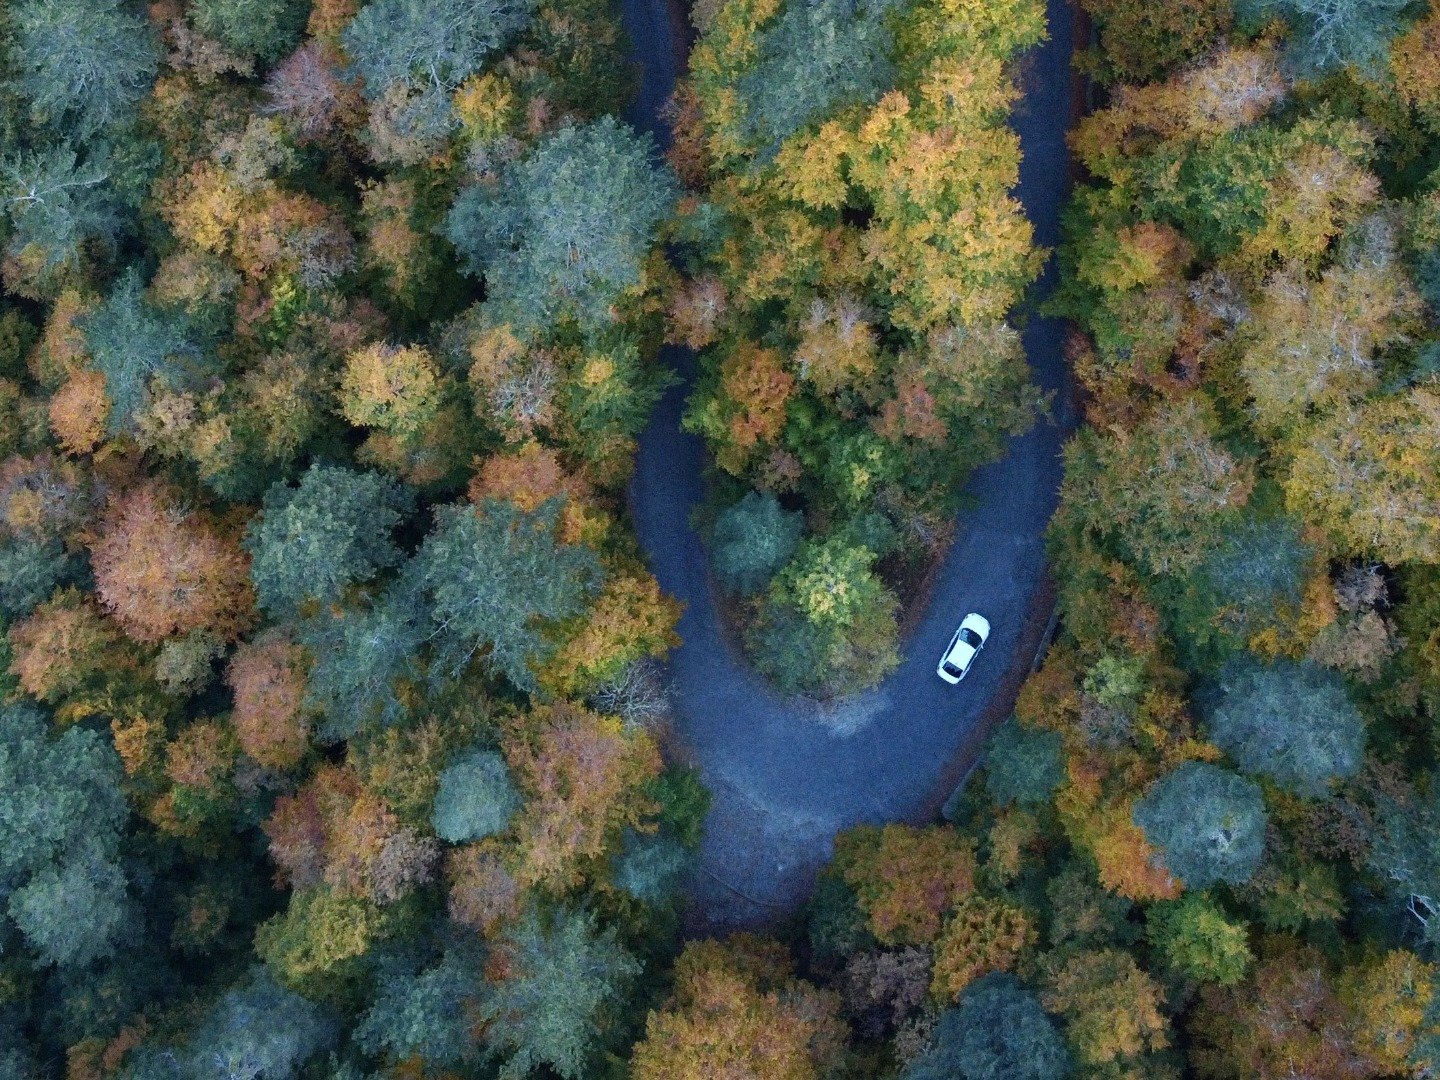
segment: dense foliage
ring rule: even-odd
[[[507,4],[249,0],[139,5],[111,0],[43,0],[11,6],[0,26],[0,179],[5,189],[0,311],[0,610],[5,702],[0,711],[0,1075],[28,1080],[545,1075],[592,1078],[640,1035],[656,976],[674,953],[676,886],[697,844],[706,796],[691,773],[661,761],[651,665],[673,645],[678,610],[640,563],[622,502],[636,435],[665,377],[655,364],[668,274],[658,254],[678,185],[650,142],[608,115],[626,100],[613,14],[586,0]]]
[[[988,744],[982,773],[946,804],[950,824],[873,839],[845,834],[809,908],[809,948],[821,971],[908,971],[883,985],[858,1031],[904,1063],[902,1077],[1020,1076],[1053,1053],[1046,1076],[1330,1080],[1433,1075],[1440,1064],[1440,864],[1436,849],[1440,516],[1440,294],[1435,290],[1440,206],[1440,7],[1370,2],[1236,4],[1087,0],[1098,43],[1081,61],[1096,80],[1097,108],[1071,135],[1087,177],[1069,207],[1055,310],[1075,324],[1069,347],[1086,422],[1067,448],[1061,506],[1050,531],[1062,616],[1056,643]],[[938,873],[949,850],[974,852],[962,875]]]
[[[682,206],[678,235],[687,279],[669,311],[671,340],[701,350],[701,377],[685,420],[713,452],[711,531],[721,585],[744,599],[737,608],[753,659],[783,690],[833,695],[874,683],[897,664],[898,590],[909,595],[928,561],[944,550],[963,481],[976,466],[1001,454],[1007,437],[1030,426],[1038,404],[1009,314],[1040,265],[1029,227],[1011,193],[1018,174],[1018,143],[1004,121],[1016,92],[1005,64],[1043,36],[1043,10],[1034,0],[980,4],[941,0],[814,3],[729,0],[695,8],[700,37],[676,105],[677,139],[670,158],[697,193]]]

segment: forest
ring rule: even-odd
[[[1041,0],[695,0],[689,69],[666,110],[667,146],[625,121],[637,84],[618,8],[591,0],[6,0],[0,27],[0,1080],[1283,1080],[1426,1079],[1440,1065],[1440,0],[1081,0],[1091,39],[1075,59],[1090,108],[1069,137],[1078,175],[1058,252],[1042,249],[1016,195],[1027,52],[1048,34]],[[1048,538],[1059,634],[937,822],[847,829],[799,912],[721,939],[686,933],[686,892],[712,799],[698,770],[671,751],[667,672],[683,610],[649,571],[626,502],[639,437],[676,375],[661,359],[668,346],[697,354],[683,422],[709,454],[700,530],[736,641],[779,692],[829,700],[874,686],[898,667],[907,619],[955,532],[967,479],[1054,410],[1030,375],[1020,333],[1036,314],[1067,320],[1066,359],[1082,411]],[[1034,286],[1053,254],[1060,285],[1043,299]]]

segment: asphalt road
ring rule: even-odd
[[[1062,442],[1075,423],[1064,386],[1061,323],[1032,317],[1025,328],[1025,348],[1037,382],[1056,393],[1055,418],[1012,440],[1005,458],[977,472],[968,488],[976,507],[964,513],[927,609],[904,648],[902,664],[879,688],[828,707],[780,697],[727,642],[711,591],[705,552],[688,519],[702,497],[703,444],[678,428],[696,360],[686,349],[667,349],[664,359],[685,378],[662,399],[642,437],[630,496],[639,538],[663,589],[687,605],[678,629],[684,644],[672,654],[678,752],[699,766],[715,798],[690,892],[692,933],[769,922],[804,895],[839,831],[856,823],[924,819],[933,814],[938,796],[971,759],[981,718],[1009,709],[1017,681],[1033,660],[1037,604],[1044,603],[1044,530],[1056,504]],[[1059,214],[1068,189],[1065,133],[1071,114],[1072,13],[1066,0],[1049,0],[1050,39],[1023,58],[1019,73],[1025,94],[1012,120],[1024,153],[1018,194],[1043,246],[1054,247],[1059,241]],[[669,142],[661,110],[681,72],[687,32],[675,0],[623,0],[624,19],[643,78],[631,122]],[[960,618],[970,609],[986,614],[993,626],[991,639],[966,681],[954,688],[937,678],[934,665]],[[1053,266],[1036,287],[1041,298],[1052,288]]]

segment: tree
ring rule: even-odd
[[[1248,943],[1248,933],[1245,924],[1231,920],[1207,894],[1191,891],[1179,900],[1151,905],[1146,911],[1146,933],[1149,940],[1169,968],[1186,978],[1197,982],[1233,986],[1244,978],[1253,959]]]
[[[120,495],[109,509],[103,530],[90,549],[98,597],[130,637],[141,642],[155,642],[194,630],[207,630],[231,639],[249,622],[253,601],[246,558],[238,546],[197,515],[181,515],[170,496],[151,484]]]
[[[1036,932],[1031,919],[1024,910],[1006,902],[972,895],[961,902],[947,919],[943,931],[936,942],[932,984],[932,993],[941,1001],[955,1001],[973,982],[990,973],[1011,970],[1024,950],[1035,942]]]
[[[354,608],[316,614],[302,624],[297,637],[312,657],[305,702],[327,716],[318,733],[323,742],[333,743],[346,739],[371,724],[387,726],[399,721],[405,710],[397,691],[397,681],[421,674],[417,656],[425,641],[427,629],[413,593],[396,586]]]
[[[1268,776],[1285,789],[1301,795],[1323,795],[1332,780],[1354,776],[1363,762],[1366,724],[1340,676],[1308,661],[1298,663],[1280,660],[1265,666],[1238,662],[1227,667],[1219,677],[1219,700],[1209,712],[1208,723],[1212,740],[1234,758],[1243,772]]]
[[[449,765],[440,774],[432,818],[436,834],[452,844],[475,840],[504,831],[521,805],[521,799],[512,782],[504,758],[493,750],[471,750]]]
[[[1263,853],[1266,814],[1259,786],[1229,771],[1206,763],[1192,761],[1182,764],[1156,782],[1134,808],[1132,817],[1150,842],[1161,850],[1166,867],[1191,889],[1204,889],[1216,883],[1244,884],[1257,870]]]
[[[1056,955],[1048,978],[1049,988],[1040,999],[1047,1010],[1063,1017],[1067,1021],[1066,1037],[1082,1061],[1092,1066],[1139,1057],[1148,1052],[1168,1046],[1167,1024],[1161,1009],[1165,997],[1160,985],[1138,967],[1130,954],[1115,948]]]
[[[1296,442],[1292,466],[1284,481],[1287,506],[1310,521],[1331,531],[1349,550],[1364,554],[1374,553],[1389,563],[1432,562],[1440,557],[1440,449],[1440,392],[1418,385],[1396,396],[1379,396],[1321,419]]]
[[[1074,1071],[1070,1052],[1037,999],[1012,975],[999,973],[987,975],[970,986],[961,997],[957,1007],[943,1011],[936,1026],[933,1047],[901,1073],[901,1080],[1064,1080]]]
[[[763,589],[779,569],[789,562],[803,531],[803,515],[798,512],[785,511],[773,495],[750,490],[741,500],[722,511],[716,521],[713,539],[713,556],[716,573],[727,588],[743,595],[753,595]]]
[[[1357,1038],[1370,1035],[1355,1031],[1353,1017],[1338,998],[1325,959],[1317,949],[1283,938],[1273,940],[1249,981],[1239,987],[1206,986],[1190,1025],[1195,1044],[1191,1056],[1199,1075],[1217,1080],[1274,1080],[1303,1074],[1321,1080],[1364,1080],[1382,1073],[1364,1052]]]
[[[240,644],[231,660],[224,680],[233,692],[234,706],[231,718],[241,749],[259,764],[278,770],[287,770],[298,764],[309,747],[310,721],[304,710],[306,683],[303,650],[283,637],[271,636]]]
[[[433,1069],[453,1068],[476,1054],[473,1008],[482,983],[472,958],[450,951],[438,963],[417,973],[395,973],[383,978],[376,999],[356,1029],[355,1038],[364,1049],[398,1062],[417,1058]]]
[[[9,896],[8,913],[43,963],[63,966],[86,966],[113,953],[126,925],[136,916],[126,894],[127,879],[111,850],[115,841],[108,836],[97,843],[83,843],[65,854],[64,858],[38,870]]]
[[[807,126],[847,106],[871,103],[892,83],[895,73],[890,55],[894,42],[885,18],[893,7],[882,0],[870,3],[823,2],[786,4],[779,17],[758,35],[752,66],[737,79],[734,89],[743,110],[741,128],[748,142],[759,150],[763,158],[772,158],[786,139]]]
[[[85,138],[128,121],[141,98],[149,91],[158,60],[154,39],[143,17],[126,9],[121,0],[25,0],[14,7],[15,59],[19,68],[19,89],[30,101],[35,119],[51,128]]]
[[[675,180],[654,162],[654,147],[648,135],[638,135],[609,116],[586,125],[563,128],[542,142],[531,154],[506,171],[498,187],[473,186],[463,189],[446,219],[445,231],[471,273],[483,277],[496,322],[511,322],[519,332],[531,333],[571,317],[585,329],[599,329],[615,321],[614,305],[645,286],[643,261],[657,237],[657,230],[676,202]]]
[[[1279,431],[1313,411],[1343,406],[1373,390],[1379,378],[1379,354],[1408,340],[1423,306],[1390,253],[1383,259],[1347,260],[1327,270],[1316,283],[1301,266],[1290,265],[1267,281],[1254,313],[1252,337],[1241,363],[1262,430]]]
[[[396,566],[402,557],[393,542],[393,532],[411,505],[409,495],[396,481],[373,472],[359,472],[342,467],[313,464],[295,486],[277,482],[266,491],[261,515],[251,523],[244,544],[252,556],[251,573],[259,605],[274,615],[292,614],[311,602],[321,605],[336,602],[349,584],[369,582],[382,570]]]
[[[402,347],[375,343],[348,354],[342,374],[339,393],[343,415],[353,425],[373,428],[406,443],[418,442],[435,418],[441,403],[441,386],[437,366],[428,351],[420,346]]]
[[[1222,624],[1244,636],[1269,624],[1281,609],[1299,610],[1308,565],[1316,552],[1302,536],[1298,524],[1288,516],[1262,520],[1248,514],[1227,531],[1223,541],[1207,555],[1199,570],[1200,581],[1209,586]]]
[[[322,887],[293,892],[287,909],[257,927],[254,950],[283,986],[308,996],[318,996],[336,981],[357,975],[368,952],[399,926],[405,911],[401,908],[380,906],[341,890]]]
[[[941,932],[943,915],[970,894],[973,886],[975,863],[971,841],[947,825],[919,829],[893,824],[882,827],[862,825],[840,834],[835,841],[834,863],[853,890],[876,938],[884,944],[928,944]]]
[[[618,1003],[626,986],[640,971],[640,964],[617,943],[613,931],[598,929],[594,915],[561,907],[545,920],[532,911],[497,943],[490,967],[498,976],[482,993],[477,1012],[485,1024],[485,1040],[491,1050],[502,1057],[501,1077],[521,1078],[546,1065],[567,1080],[575,1080],[587,1074],[587,1068],[608,1027],[608,1012]]]
[[[527,0],[446,0],[438,5],[418,0],[378,0],[362,9],[345,29],[340,38],[369,99],[378,100],[394,86],[416,91],[426,98],[438,98],[448,112],[448,96],[483,65],[488,56],[506,44],[530,22],[535,5]]]
[[[1389,41],[1403,29],[1402,12],[1408,5],[1400,0],[1248,0],[1240,6],[1242,14],[1257,22],[1278,15],[1291,25],[1287,56],[1301,77],[1314,78],[1345,67],[1355,67],[1363,74],[1376,75],[1387,67]]]
[[[183,1057],[184,1075],[201,1080],[232,1080],[239,1077],[278,1077],[295,1075],[306,1062],[333,1042],[338,1031],[335,1021],[322,1007],[278,985],[265,967],[255,967],[241,985],[225,994],[194,1033]]]
[[[645,787],[661,773],[662,764],[656,742],[646,733],[629,731],[615,718],[598,716],[565,701],[549,705],[533,707],[527,716],[517,718],[504,733],[501,746],[526,804],[512,825],[521,855],[515,876],[526,887],[542,882],[557,890],[579,882],[586,868],[605,856],[627,828],[637,828],[656,808]]]
[[[782,945],[741,933],[723,943],[711,940],[688,943],[675,965],[675,988],[664,1009],[649,1013],[645,1037],[635,1047],[632,1068],[635,1080],[698,1080],[718,1076],[743,1076],[757,1080],[819,1080],[826,1041],[835,1039],[834,1000],[792,976],[789,958]]]
[[[0,543],[0,612],[9,618],[27,615],[53,594],[57,586],[74,580],[80,575],[81,565],[75,555],[67,551],[59,540],[22,537]]]
[[[12,257],[25,257],[27,251],[43,251],[42,267],[48,271],[75,259],[87,241],[110,243],[121,229],[118,201],[110,181],[111,165],[108,147],[96,143],[82,155],[74,148],[61,142],[35,151],[13,154],[0,161],[0,176],[5,206],[12,228],[6,249]]]
[[[1201,399],[1191,397],[1165,405],[1128,432],[1103,438],[1086,429],[1067,446],[1062,499],[1067,508],[1057,522],[1072,516],[1099,534],[1115,534],[1123,550],[1151,574],[1193,570],[1221,537],[1231,510],[1244,503],[1252,483],[1248,468],[1212,439],[1218,423],[1212,409]]]
[[[79,322],[95,368],[104,375],[110,408],[108,429],[112,436],[134,432],[139,416],[149,403],[152,387],[173,391],[186,390],[206,366],[182,320],[153,306],[144,296],[138,273],[133,269],[125,273],[104,303]]]
[[[12,705],[0,710],[0,788],[7,792],[0,811],[0,901],[8,902],[9,912],[44,964],[86,964],[109,953],[129,916],[125,876],[118,864],[119,836],[129,812],[120,789],[120,761],[111,746],[93,731],[74,726],[52,740],[45,717],[29,705]]]
[[[439,509],[436,526],[407,570],[428,601],[437,666],[446,673],[456,673],[482,651],[488,666],[524,690],[535,686],[534,665],[542,662],[554,647],[543,634],[546,627],[578,613],[597,583],[599,568],[594,555],[585,547],[558,543],[554,533],[559,506],[551,502],[528,514],[509,504],[488,499],[482,507],[454,506]]]
[[[690,864],[690,853],[679,841],[664,833],[647,836],[630,829],[625,832],[622,850],[612,862],[612,877],[615,887],[644,903],[659,906],[673,901],[678,894],[683,874]]]
[[[290,51],[298,40],[306,22],[309,6],[301,0],[197,0],[190,8],[190,18],[201,33],[218,41],[229,51],[238,56],[266,63],[273,62]]]
[[[1022,725],[1012,716],[995,729],[988,742],[984,761],[986,790],[997,805],[1006,806],[1016,803],[1023,806],[1035,806],[1047,804],[1064,779],[1065,769],[1061,735],[1056,731]]]

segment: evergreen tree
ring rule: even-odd
[[[1265,666],[1242,662],[1230,665],[1219,677],[1219,700],[1210,711],[1208,721],[1212,740],[1235,759],[1243,772],[1268,776],[1282,787],[1299,795],[1321,795],[1333,779],[1355,776],[1364,759],[1365,723],[1340,676],[1310,661],[1294,662],[1281,660]]]
[[[1216,883],[1242,884],[1254,874],[1263,855],[1266,814],[1259,786],[1233,773],[1211,764],[1191,761],[1179,766],[1155,783],[1134,808],[1133,821],[1143,830],[1150,843],[1161,849],[1166,867],[1189,888],[1204,889]]]
[[[564,128],[544,140],[531,154],[506,171],[499,185],[470,186],[461,191],[447,218],[445,231],[472,274],[484,277],[488,303],[496,310],[495,321],[507,321],[526,334],[571,317],[587,329],[598,329],[615,321],[614,305],[645,283],[642,265],[676,199],[676,184],[668,170],[656,162],[653,141],[608,117],[589,124]]]
[[[606,1033],[608,1011],[618,1004],[622,992],[641,967],[617,942],[612,931],[598,929],[593,915],[559,907],[547,921],[531,912],[498,943],[497,952],[504,959],[506,978],[487,989],[478,1009],[486,1023],[485,1038],[492,1050],[503,1057],[502,1077],[519,1079],[546,1065],[567,1080],[578,1080],[590,1073],[586,1070]]]
[[[716,521],[713,542],[715,571],[728,589],[743,595],[753,595],[762,590],[793,555],[803,531],[803,515],[798,512],[786,512],[772,494],[750,491],[741,500],[722,511]]]
[[[308,602],[327,604],[338,600],[347,585],[369,581],[380,571],[397,565],[401,557],[392,540],[393,531],[410,507],[409,494],[394,480],[377,473],[355,471],[341,467],[315,464],[302,476],[297,486],[274,483],[265,494],[262,513],[250,526],[245,545],[252,555],[251,572],[259,604],[273,615],[291,614]]]
[[[1071,1056],[1054,1025],[1033,994],[1012,975],[993,972],[967,987],[957,1006],[940,1014],[931,1049],[902,1072],[900,1080],[1062,1080],[1074,1071]]]

